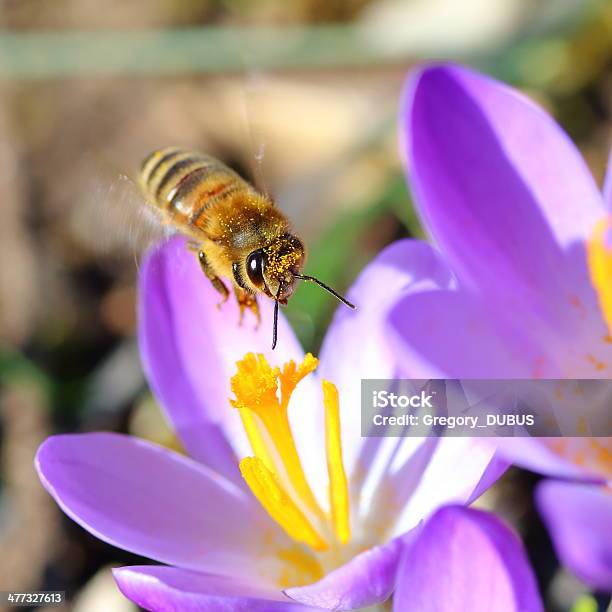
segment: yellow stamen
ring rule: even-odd
[[[254,454],[261,459],[268,469],[272,471],[276,470],[276,465],[266,440],[266,434],[261,421],[256,414],[245,408],[240,408],[239,413],[250,444]]]
[[[232,405],[239,408],[247,408],[257,413],[268,410],[278,405],[277,390],[280,370],[269,365],[265,357],[261,354],[247,353],[244,358],[237,363],[238,372],[231,380],[231,388],[237,399],[232,401]]]
[[[271,367],[263,356],[250,353],[237,363],[238,371],[231,381],[231,387],[235,395],[232,405],[238,409],[255,455],[240,461],[240,470],[249,487],[270,516],[294,539],[316,550],[326,550],[331,539],[338,544],[346,544],[351,537],[349,491],[342,453],[338,390],[331,382],[322,381],[325,412],[325,438],[329,487],[330,513],[324,514],[317,502],[307,481],[295,444],[288,418],[289,401],[299,382],[316,369],[319,361],[309,353],[298,366],[293,360],[286,363],[282,369]]]
[[[334,384],[324,380],[322,384],[325,409],[325,432],[327,464],[329,479],[329,492],[333,529],[339,542],[346,543],[350,538],[350,516],[348,486],[342,455],[338,391]]]
[[[254,406],[266,406],[276,403],[277,378],[280,370],[271,368],[262,355],[256,356],[249,352],[242,361],[238,363],[239,373],[231,379],[231,387],[237,398],[246,398]],[[265,440],[265,433],[262,429],[262,422],[256,415],[256,411],[253,411],[242,402],[230,400],[233,406],[238,408],[245,430],[254,453],[263,460],[268,469],[274,470],[275,466]]]
[[[297,368],[293,359],[286,363],[280,376],[281,405],[285,408],[288,406],[289,400],[298,383],[309,374],[316,370],[319,360],[309,353],[305,355],[301,364]]]
[[[263,355],[250,353],[237,363],[238,371],[231,381],[231,387],[237,399],[231,401],[232,405],[239,409],[253,450],[271,472],[279,474],[280,470],[267,446],[267,440],[271,441],[282,463],[290,482],[300,499],[316,516],[323,517],[322,513],[306,479],[295,444],[289,423],[287,408],[291,394],[300,380],[315,369],[318,361],[309,353],[298,368],[293,361],[287,363],[282,373],[278,368],[272,368]],[[280,379],[281,401],[279,401],[277,394]],[[253,413],[245,417],[247,411]],[[266,432],[260,429],[262,425]]]
[[[610,216],[599,221],[596,225],[595,229],[591,238],[587,245],[589,267],[592,284],[597,293],[601,309],[610,331],[612,332],[612,242],[606,243],[606,239],[612,240],[612,218]]]
[[[248,457],[240,461],[240,470],[248,485],[258,500],[269,514],[286,532],[290,537],[311,547],[316,550],[327,550],[327,544],[283,489],[275,475],[265,466],[263,461],[256,457]]]

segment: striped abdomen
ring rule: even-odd
[[[142,189],[148,202],[170,215],[175,223],[199,226],[208,208],[233,194],[238,190],[252,190],[251,186],[243,180],[240,176],[218,160],[210,156],[177,148],[167,148],[150,154],[142,164],[139,180]]]

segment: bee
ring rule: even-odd
[[[139,176],[140,187],[148,204],[154,207],[162,221],[189,238],[188,247],[195,253],[204,274],[221,297],[221,304],[229,299],[230,291],[222,279],[231,279],[241,318],[246,308],[252,311],[259,321],[257,297],[260,293],[275,301],[272,348],[276,347],[279,304],[285,305],[295,289],[297,279],[314,282],[350,308],[356,307],[317,278],[303,274],[306,255],[304,243],[295,235],[287,218],[275,205],[272,199],[262,194],[235,172],[213,156],[172,147],[153,152],[143,160]]]

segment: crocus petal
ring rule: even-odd
[[[267,549],[275,537],[285,537],[275,531],[250,496],[227,480],[192,460],[153,444],[124,435],[104,433],[53,436],[48,439],[39,448],[36,458],[36,466],[42,483],[66,514],[95,536],[117,547],[166,563],[199,570],[234,575],[255,571],[254,557]]]
[[[597,454],[605,454],[610,455],[610,450],[606,451],[593,447],[597,442],[597,438],[546,438],[519,437],[515,438],[501,438],[494,441],[499,454],[516,465],[547,476],[576,479],[594,482],[603,482],[607,480],[612,480],[612,466],[608,458],[607,465],[597,463]]]
[[[348,293],[348,298],[358,306],[354,312],[342,307],[338,309],[326,336],[321,351],[320,376],[335,383],[340,394],[341,419],[343,434],[343,451],[345,464],[349,473],[354,469],[365,439],[360,436],[360,386],[357,381],[364,378],[393,378],[398,370],[397,360],[388,341],[388,333],[385,324],[389,311],[401,296],[406,293],[430,290],[437,287],[449,287],[452,282],[452,275],[435,250],[425,243],[411,240],[403,240],[390,245],[371,263],[364,269]],[[368,469],[360,460],[360,468]]]
[[[459,611],[480,612],[537,612],[543,610],[535,579],[520,541],[502,522],[491,514],[459,506],[447,506],[437,511],[423,527],[411,546],[407,546],[400,565],[393,609],[397,612],[455,612]]]
[[[433,290],[412,293],[397,301],[389,315],[389,337],[398,359],[401,376],[413,378],[528,378],[536,374],[541,377],[558,375],[558,370],[529,338],[515,329],[500,325],[468,292],[453,290]]]
[[[612,592],[612,490],[592,485],[555,481],[543,481],[536,490],[536,498],[537,504],[551,535],[557,553],[562,563],[586,583],[601,590]]]
[[[281,364],[291,358],[301,360],[303,353],[285,318],[279,317],[278,347],[271,352],[272,308],[271,300],[259,299],[262,323],[257,327],[250,312],[245,313],[244,322],[239,326],[239,311],[234,297],[218,308],[220,297],[203,274],[194,255],[188,251],[182,239],[173,239],[149,254],[141,269],[139,335],[143,363],[151,386],[190,454],[232,479],[239,480],[233,448],[240,457],[250,451],[237,411],[229,407],[230,379],[236,370],[236,362],[248,352],[263,352],[273,364]],[[311,384],[304,380],[304,386]]]
[[[603,190],[604,198],[606,204],[609,211],[612,211],[612,149],[609,154],[607,169],[604,184]]]
[[[279,591],[273,591],[224,577],[197,573],[179,568],[159,566],[133,566],[114,569],[113,574],[118,586],[124,595],[145,609],[155,612],[167,612],[172,611],[195,612],[306,612],[309,608],[293,603]]]
[[[485,490],[486,486],[492,484],[494,476],[499,477],[503,472],[497,458],[495,447],[482,438],[460,438],[447,437],[438,439],[435,449],[426,465],[421,468],[421,473],[409,497],[404,498],[393,532],[396,535],[407,532],[441,506],[452,503],[464,504],[474,499]],[[394,495],[402,494],[402,487],[406,487],[408,482],[403,472],[410,473],[405,467],[393,476],[393,487]]]
[[[355,610],[380,603],[388,599],[394,589],[397,566],[402,548],[402,540],[396,539],[381,547],[376,547],[358,555],[345,565],[331,572],[318,582],[311,585],[284,590],[286,594],[295,601],[308,605],[331,610]],[[404,538],[410,538],[412,534],[407,534]]]
[[[471,494],[467,500],[465,505],[469,505],[476,500],[498,480],[508,469],[512,465],[509,461],[496,452]]]
[[[422,216],[430,232],[462,282],[485,297],[502,318],[520,320],[555,358],[560,340],[558,330],[563,329],[564,351],[577,338],[602,341],[605,332],[586,269],[585,242],[596,223],[604,214],[603,200],[580,154],[557,124],[541,109],[517,92],[491,79],[457,66],[442,65],[427,68],[410,81],[405,91],[401,113],[401,138],[411,183]],[[586,354],[570,356],[586,369]],[[585,318],[594,320],[585,326]]]

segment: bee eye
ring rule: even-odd
[[[265,254],[260,250],[252,252],[249,256],[248,255],[246,268],[249,279],[255,286],[260,287],[264,285],[264,279],[263,272],[264,274]]]

